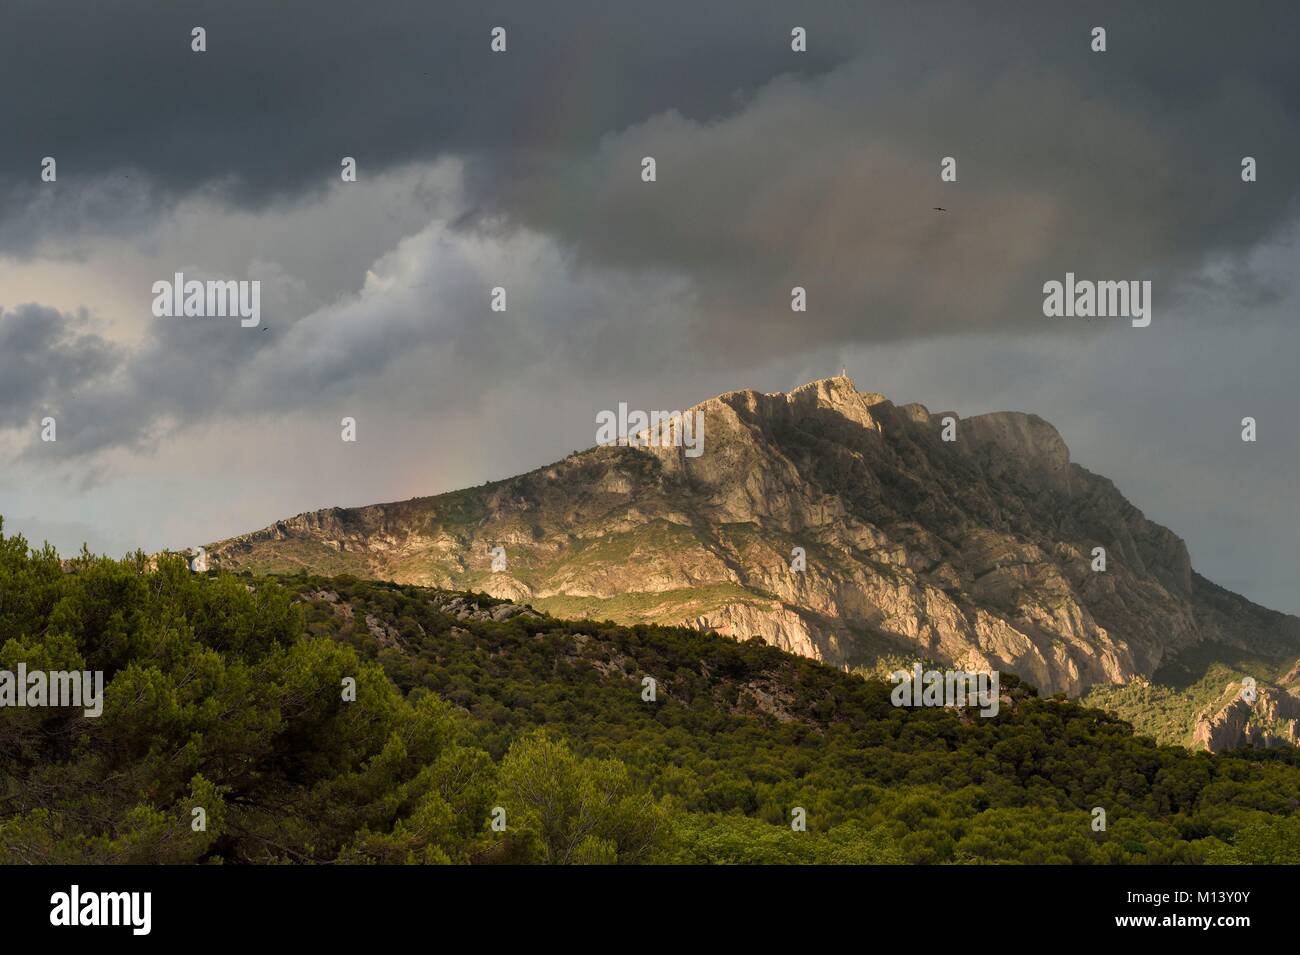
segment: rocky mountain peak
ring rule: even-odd
[[[684,624],[744,639],[754,635],[790,651],[848,666],[917,655],[966,667],[1007,669],[1047,692],[1079,693],[1088,686],[1148,676],[1172,656],[1205,640],[1236,646],[1300,649],[1300,620],[1253,605],[1194,574],[1185,544],[1176,534],[1148,520],[1107,480],[1072,462],[1065,442],[1054,427],[1036,415],[1003,411],[960,419],[946,441],[942,415],[915,404],[898,406],[841,375],[807,383],[789,392],[730,391],[688,409],[705,420],[703,453],[688,456],[682,447],[601,447],[493,485],[399,503],[310,513],[209,547],[209,563],[230,568],[348,573],[520,599],[558,616]]]

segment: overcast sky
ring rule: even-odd
[[[1274,608],[1300,612],[1299,407],[1300,253],[1300,9],[1279,3],[843,3],[375,2],[230,0],[176,3],[5,0],[0,15],[0,505],[7,527],[70,550],[181,547],[245,532],[308,509],[402,499],[510,476],[594,443],[596,412],[618,406],[675,409],[737,387],[782,390],[847,367],[861,389],[966,415],[996,410],[1034,411],[1059,427],[1077,462],[1112,479],[1133,503],[1186,538],[1198,571]],[[1085,279],[1152,281],[1152,323],[1043,317],[1043,284],[1070,271]],[[262,321],[154,317],[152,285],[179,272],[196,279],[260,280]],[[808,312],[790,312],[793,285],[808,288]],[[340,181],[341,157],[357,158],[358,182]],[[342,416],[357,418],[358,442],[340,441]],[[507,288],[507,312],[488,308],[493,286]],[[940,181],[942,157],[957,158],[957,182]],[[1258,442],[1240,440],[1244,416],[1257,418]],[[43,417],[57,419],[57,442],[39,440]],[[1242,157],[1257,159],[1258,181],[1242,182]],[[641,181],[643,156],[656,157],[657,182]],[[41,182],[43,157],[57,159],[57,182]],[[207,52],[191,51],[192,27],[206,28]],[[807,53],[790,50],[795,26],[807,29]],[[490,50],[494,26],[506,28],[506,52]],[[1091,50],[1095,26],[1106,28],[1106,52]]]

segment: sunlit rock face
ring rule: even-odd
[[[1300,646],[1300,619],[1262,608],[1195,575],[1182,539],[1147,519],[1108,481],[1071,462],[1068,448],[1054,427],[1032,414],[1003,412],[964,419],[915,404],[898,406],[840,376],[810,383],[788,393],[729,392],[687,410],[704,414],[703,445],[694,450],[678,445],[598,447],[518,477],[468,490],[391,504],[311,512],[209,547],[209,562],[231,570],[347,572],[404,582],[484,591],[563,616],[687,625],[745,639],[755,636],[790,651],[841,665],[869,664],[882,657],[921,656],[956,666],[1012,671],[1049,694],[1149,675],[1173,653],[1204,640],[1268,651]]]

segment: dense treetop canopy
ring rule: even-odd
[[[0,861],[177,863],[984,862],[1300,862],[1300,754],[1290,749],[1197,755],[1138,736],[1120,719],[1060,698],[1043,699],[1009,674],[1002,679],[1008,703],[991,719],[967,710],[894,708],[887,683],[844,672],[750,641],[741,643],[684,629],[565,621],[534,613],[493,620],[494,598],[468,594],[453,613],[446,592],[339,577],[261,578],[192,574],[181,557],[105,559],[85,553],[70,562],[0,532],[0,670],[103,671],[103,715],[68,707],[0,707]],[[794,809],[802,809],[807,831],[791,828]],[[655,679],[655,700],[642,698],[646,676]],[[1106,829],[1094,831],[1097,807],[1105,811]]]

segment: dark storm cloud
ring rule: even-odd
[[[26,304],[9,309],[0,308],[0,428],[31,428],[33,434],[38,431],[40,418],[64,405],[78,388],[98,384],[119,365],[120,349],[95,334],[85,313],[67,314],[35,304]]]
[[[1212,158],[1239,159],[1239,140],[1220,124],[1204,125],[1200,104],[1223,99],[1226,84],[1277,100],[1274,118],[1295,122],[1300,85],[1292,44],[1300,13],[1280,4],[1169,3],[1136,5],[899,3],[701,3],[685,0],[640,4],[397,0],[383,3],[215,0],[176,4],[128,0],[111,3],[11,0],[0,14],[0,112],[11,147],[0,156],[0,219],[21,224],[2,233],[11,253],[24,245],[22,233],[81,225],[121,226],[123,209],[140,205],[135,194],[30,219],[21,210],[38,193],[38,160],[49,154],[60,160],[60,193],[92,180],[119,187],[133,176],[159,205],[200,188],[216,188],[233,202],[259,204],[311,190],[336,176],[341,155],[357,155],[364,173],[446,152],[475,156],[471,172],[485,203],[506,183],[531,169],[560,174],[561,193],[581,191],[584,179],[563,164],[589,155],[601,137],[671,108],[696,121],[731,113],[742,98],[783,72],[818,75],[855,57],[880,65],[855,117],[865,125],[885,119],[889,101],[938,73],[953,78],[954,107],[938,115],[913,117],[929,134],[924,142],[992,164],[1069,149],[1096,160],[1094,179],[1111,175],[1110,152],[1125,153],[1125,125],[1088,129],[1110,141],[1079,142],[1070,132],[1077,118],[1045,95],[1031,113],[984,109],[981,128],[953,128],[965,105],[989,94],[986,84],[1020,64],[1024,82],[1036,83],[1035,67],[1063,76],[1080,104],[1123,105],[1138,119],[1158,117]],[[1256,214],[1223,221],[1224,241],[1254,237],[1270,204],[1261,197]],[[1109,28],[1111,52],[1097,57],[1087,51],[1088,29],[1096,23]],[[809,29],[810,52],[798,57],[789,51],[789,29],[795,23]],[[511,32],[507,55],[488,50],[488,30],[499,23]],[[197,24],[208,29],[208,53],[191,53],[188,32]],[[1256,193],[1281,179],[1281,156]],[[1260,153],[1277,140],[1256,129]]]
[[[969,57],[940,60],[921,72],[910,55],[922,42],[914,36],[904,56],[858,57],[814,79],[777,78],[730,115],[701,122],[671,110],[609,135],[592,154],[517,176],[484,201],[568,243],[586,264],[661,268],[693,276],[703,301],[690,335],[702,345],[751,359],[808,344],[907,338],[947,332],[1041,328],[1042,283],[1071,271],[1086,279],[1150,279],[1164,315],[1200,290],[1199,270],[1220,258],[1230,263],[1222,281],[1237,285],[1242,304],[1268,291],[1241,261],[1256,245],[1279,237],[1296,216],[1300,179],[1291,172],[1300,151],[1295,85],[1285,86],[1265,20],[1242,48],[1260,53],[1258,68],[1246,68],[1211,18],[1201,18],[1203,33],[1140,37],[1124,29],[1129,18],[1095,16],[1109,28],[1110,52],[1089,53],[1086,31],[1058,22],[1045,47],[991,24],[965,24]],[[809,319],[790,320],[789,289],[797,285],[809,289]],[[944,155],[958,159],[958,182],[941,183],[938,170]],[[1258,160],[1261,179],[1247,185],[1240,178],[1242,156]],[[644,155],[656,158],[658,182],[642,183],[637,175]],[[1171,62],[1166,73],[1144,61]],[[1072,50],[1058,48],[1068,32]]]
[[[0,220],[18,220],[27,230],[120,225],[121,203],[106,202],[77,224],[56,210],[38,220],[23,216],[24,206],[40,194],[39,161],[48,154],[59,160],[59,192],[91,179],[116,185],[130,176],[147,185],[158,207],[199,188],[215,189],[232,202],[259,204],[311,190],[337,177],[340,156],[356,156],[364,176],[415,159],[447,153],[480,153],[487,168],[508,153],[508,164],[525,164],[545,151],[584,149],[603,133],[673,104],[704,116],[729,106],[733,91],[760,83],[785,64],[782,18],[723,9],[698,10],[655,4],[640,8],[579,0],[563,4],[400,1],[379,3],[206,0],[181,5],[127,0],[110,4],[53,0],[11,0],[0,13],[0,112],[11,147],[0,153]],[[509,53],[495,57],[489,50],[490,29],[498,24],[510,32]],[[809,69],[827,64],[841,46],[828,32],[822,50],[803,63]],[[208,52],[190,52],[190,29],[201,24],[208,32]],[[2,237],[11,254],[25,246],[23,230],[7,228]]]

